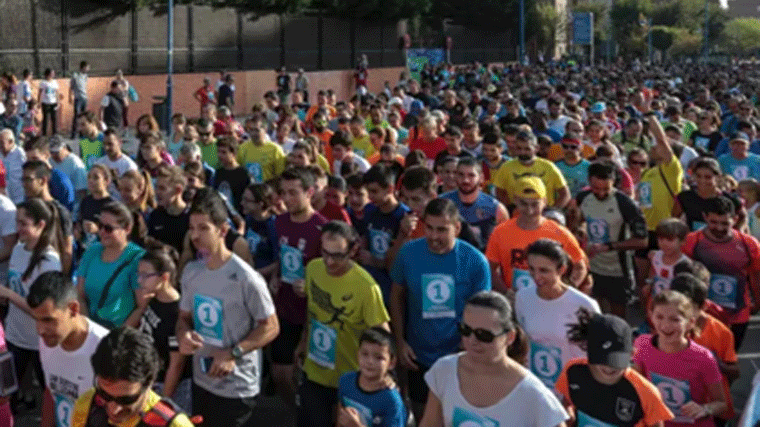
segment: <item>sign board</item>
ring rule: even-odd
[[[593,45],[594,41],[594,30],[593,13],[591,12],[573,13],[573,43],[577,45]]]
[[[419,81],[420,79],[420,74],[427,64],[434,66],[444,61],[445,59],[445,53],[443,49],[426,49],[423,48],[419,49],[409,49],[406,51],[407,55],[407,67],[411,77]]]

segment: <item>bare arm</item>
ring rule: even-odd
[[[499,224],[506,221],[510,218],[509,212],[508,211],[503,203],[499,202],[498,207],[497,205],[496,220],[497,224]]]
[[[557,189],[556,194],[554,208],[561,209],[563,208],[570,202],[571,196],[569,189],[567,186]]]
[[[187,356],[181,354],[177,351],[172,351],[169,355],[169,361],[164,380],[163,394],[168,397],[171,397],[174,393],[179,382],[187,360]]]
[[[61,249],[60,260],[61,260],[62,270],[65,275],[71,274],[72,265],[73,261],[73,236],[69,235],[64,237],[64,243]]]
[[[256,327],[237,344],[242,350],[244,354],[263,347],[268,344],[276,338],[280,331],[279,321],[275,313],[260,321],[259,321]]]
[[[443,410],[441,401],[430,391],[429,391],[424,413],[421,421],[418,427],[444,427]]]
[[[251,266],[255,268],[253,258],[251,253],[248,247],[248,245],[245,239],[240,236],[233,244],[233,252],[241,258]]]
[[[77,283],[77,291],[81,308],[82,314],[85,316],[89,316],[89,307],[87,297],[85,291],[85,282],[83,277],[79,277]]]
[[[8,261],[13,249],[17,242],[19,234],[15,233],[7,236],[2,236],[2,250],[0,250],[0,262]]]
[[[503,280],[503,278],[500,264],[496,262],[489,261],[489,265],[491,270],[492,289],[503,294],[507,291],[507,287]]]
[[[42,410],[41,417],[41,427],[54,427],[55,422],[54,409],[55,404],[54,403],[50,390],[46,387],[43,394]]]

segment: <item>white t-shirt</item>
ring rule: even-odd
[[[7,196],[0,194],[0,236],[5,237],[16,233],[16,206]],[[0,283],[7,283],[7,276],[9,261],[7,260],[0,263]],[[2,240],[0,240],[0,249],[4,249],[3,246]]]
[[[6,188],[8,196],[13,202],[17,204],[23,202],[25,197],[22,182],[22,167],[26,160],[26,155],[23,149],[17,145],[6,155],[2,157],[3,163],[6,170]]]
[[[554,427],[569,418],[556,396],[534,376],[529,373],[517,384],[511,392],[495,405],[488,407],[476,407],[467,402],[461,393],[457,366],[459,358],[463,353],[445,356],[439,359],[424,376],[431,391],[441,402],[445,427],[472,426],[505,427]]]
[[[33,252],[25,250],[23,243],[19,242],[14,248],[9,261],[8,286],[23,298],[27,296],[32,283],[41,274],[48,271],[61,271],[61,262],[58,254],[49,246],[45,252],[42,259],[26,280],[20,280],[28,265]],[[35,319],[14,304],[9,304],[8,312],[5,322],[6,340],[19,347],[31,350],[38,350],[38,344],[39,338],[36,331]]]
[[[42,97],[40,101],[43,104],[58,104],[58,96],[59,86],[57,80],[40,80],[39,87],[42,92]]]
[[[93,387],[94,381],[94,375],[90,361],[90,357],[95,351],[101,339],[108,334],[108,330],[88,318],[88,335],[83,344],[77,350],[67,351],[58,346],[48,348],[40,337],[39,342],[40,359],[45,376],[46,386],[50,391],[53,398],[56,427],[70,427],[75,400],[86,391]]]
[[[682,165],[684,171],[688,170],[689,165],[691,161],[699,157],[699,155],[696,150],[688,146],[684,145],[683,150],[679,159]]]
[[[96,164],[102,164],[111,170],[115,170],[118,178],[120,178],[125,172],[138,169],[136,164],[130,157],[123,153],[117,160],[113,161],[106,155],[101,157],[94,162]]]
[[[370,169],[371,165],[367,160],[356,154],[351,156],[351,161],[356,164],[359,172],[364,173]],[[341,176],[340,171],[342,162],[336,159],[333,163],[333,171],[335,176]]]
[[[519,290],[515,297],[515,310],[517,321],[524,329],[530,340],[530,348],[528,360],[528,367],[544,384],[553,389],[557,379],[568,361],[572,359],[586,356],[585,352],[575,344],[571,344],[567,338],[567,324],[577,323],[577,312],[579,308],[583,307],[595,313],[600,313],[600,308],[596,301],[574,288],[570,287],[558,298],[553,300],[546,300],[538,296],[535,285]]]

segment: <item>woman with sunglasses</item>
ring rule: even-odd
[[[137,272],[138,262],[145,252],[141,247],[128,240],[133,226],[133,216],[127,207],[119,202],[109,202],[101,208],[98,226],[99,242],[92,244],[82,256],[77,273],[77,285],[83,312],[96,322],[108,328],[113,328],[126,322],[131,315],[137,317],[127,323],[136,324],[142,313],[135,309],[135,292],[138,287]]]
[[[530,349],[527,367],[552,390],[564,365],[571,359],[583,356],[583,350],[568,341],[566,335],[566,325],[576,319],[575,314],[581,307],[596,313],[600,312],[598,303],[578,290],[563,283],[562,278],[569,266],[569,257],[562,247],[557,241],[549,239],[540,239],[527,246],[527,260],[531,276],[535,285],[521,290],[515,295],[515,309],[517,321],[526,333],[530,341]]]
[[[708,111],[700,111],[697,116],[697,129],[691,135],[689,141],[689,145],[701,152],[701,154],[714,154],[719,142],[723,139],[723,135],[718,130],[720,124],[720,120],[714,112]]]
[[[472,296],[465,305],[460,330],[464,352],[443,357],[437,361],[424,377],[430,389],[427,403],[420,427],[430,427],[470,425],[494,425],[515,427],[542,426],[565,426],[568,415],[553,393],[537,378],[517,362],[508,357],[507,350],[514,342],[516,335],[516,326],[512,320],[512,310],[508,301],[504,296],[492,291],[483,291]]]
[[[41,274],[47,271],[61,271],[60,259],[62,236],[57,218],[59,214],[55,204],[46,202],[39,198],[30,198],[18,205],[16,213],[16,225],[19,241],[11,253],[8,269],[8,287],[0,286],[0,297],[6,298],[11,302],[5,322],[7,348],[14,355],[17,379],[19,384],[30,363],[39,379],[43,378],[43,372],[39,356],[39,340],[34,318],[26,301],[26,297],[33,282]],[[24,402],[28,406],[33,406],[33,396],[20,391],[14,395],[14,407],[18,411],[18,404]]]

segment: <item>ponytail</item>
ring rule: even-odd
[[[62,253],[62,245],[64,241],[64,237],[59,222],[59,212],[56,206],[53,202],[47,202],[37,198],[31,198],[18,205],[18,209],[24,209],[27,216],[37,224],[41,221],[45,221],[45,225],[34,247],[27,267],[21,277],[22,280],[28,280],[34,270],[45,258],[44,253],[49,246],[53,246],[58,253]]]
[[[576,313],[577,317],[577,323],[571,324],[567,324],[568,330],[567,335],[568,341],[576,345],[585,351],[587,350],[587,346],[589,331],[589,325],[594,315],[591,311],[584,307],[580,307]]]
[[[157,205],[155,199],[155,195],[152,183],[152,178],[150,174],[147,170],[143,169],[142,168],[141,173],[144,184],[143,190],[140,196],[141,202],[141,207],[143,211],[146,211],[148,207],[155,209]]]

